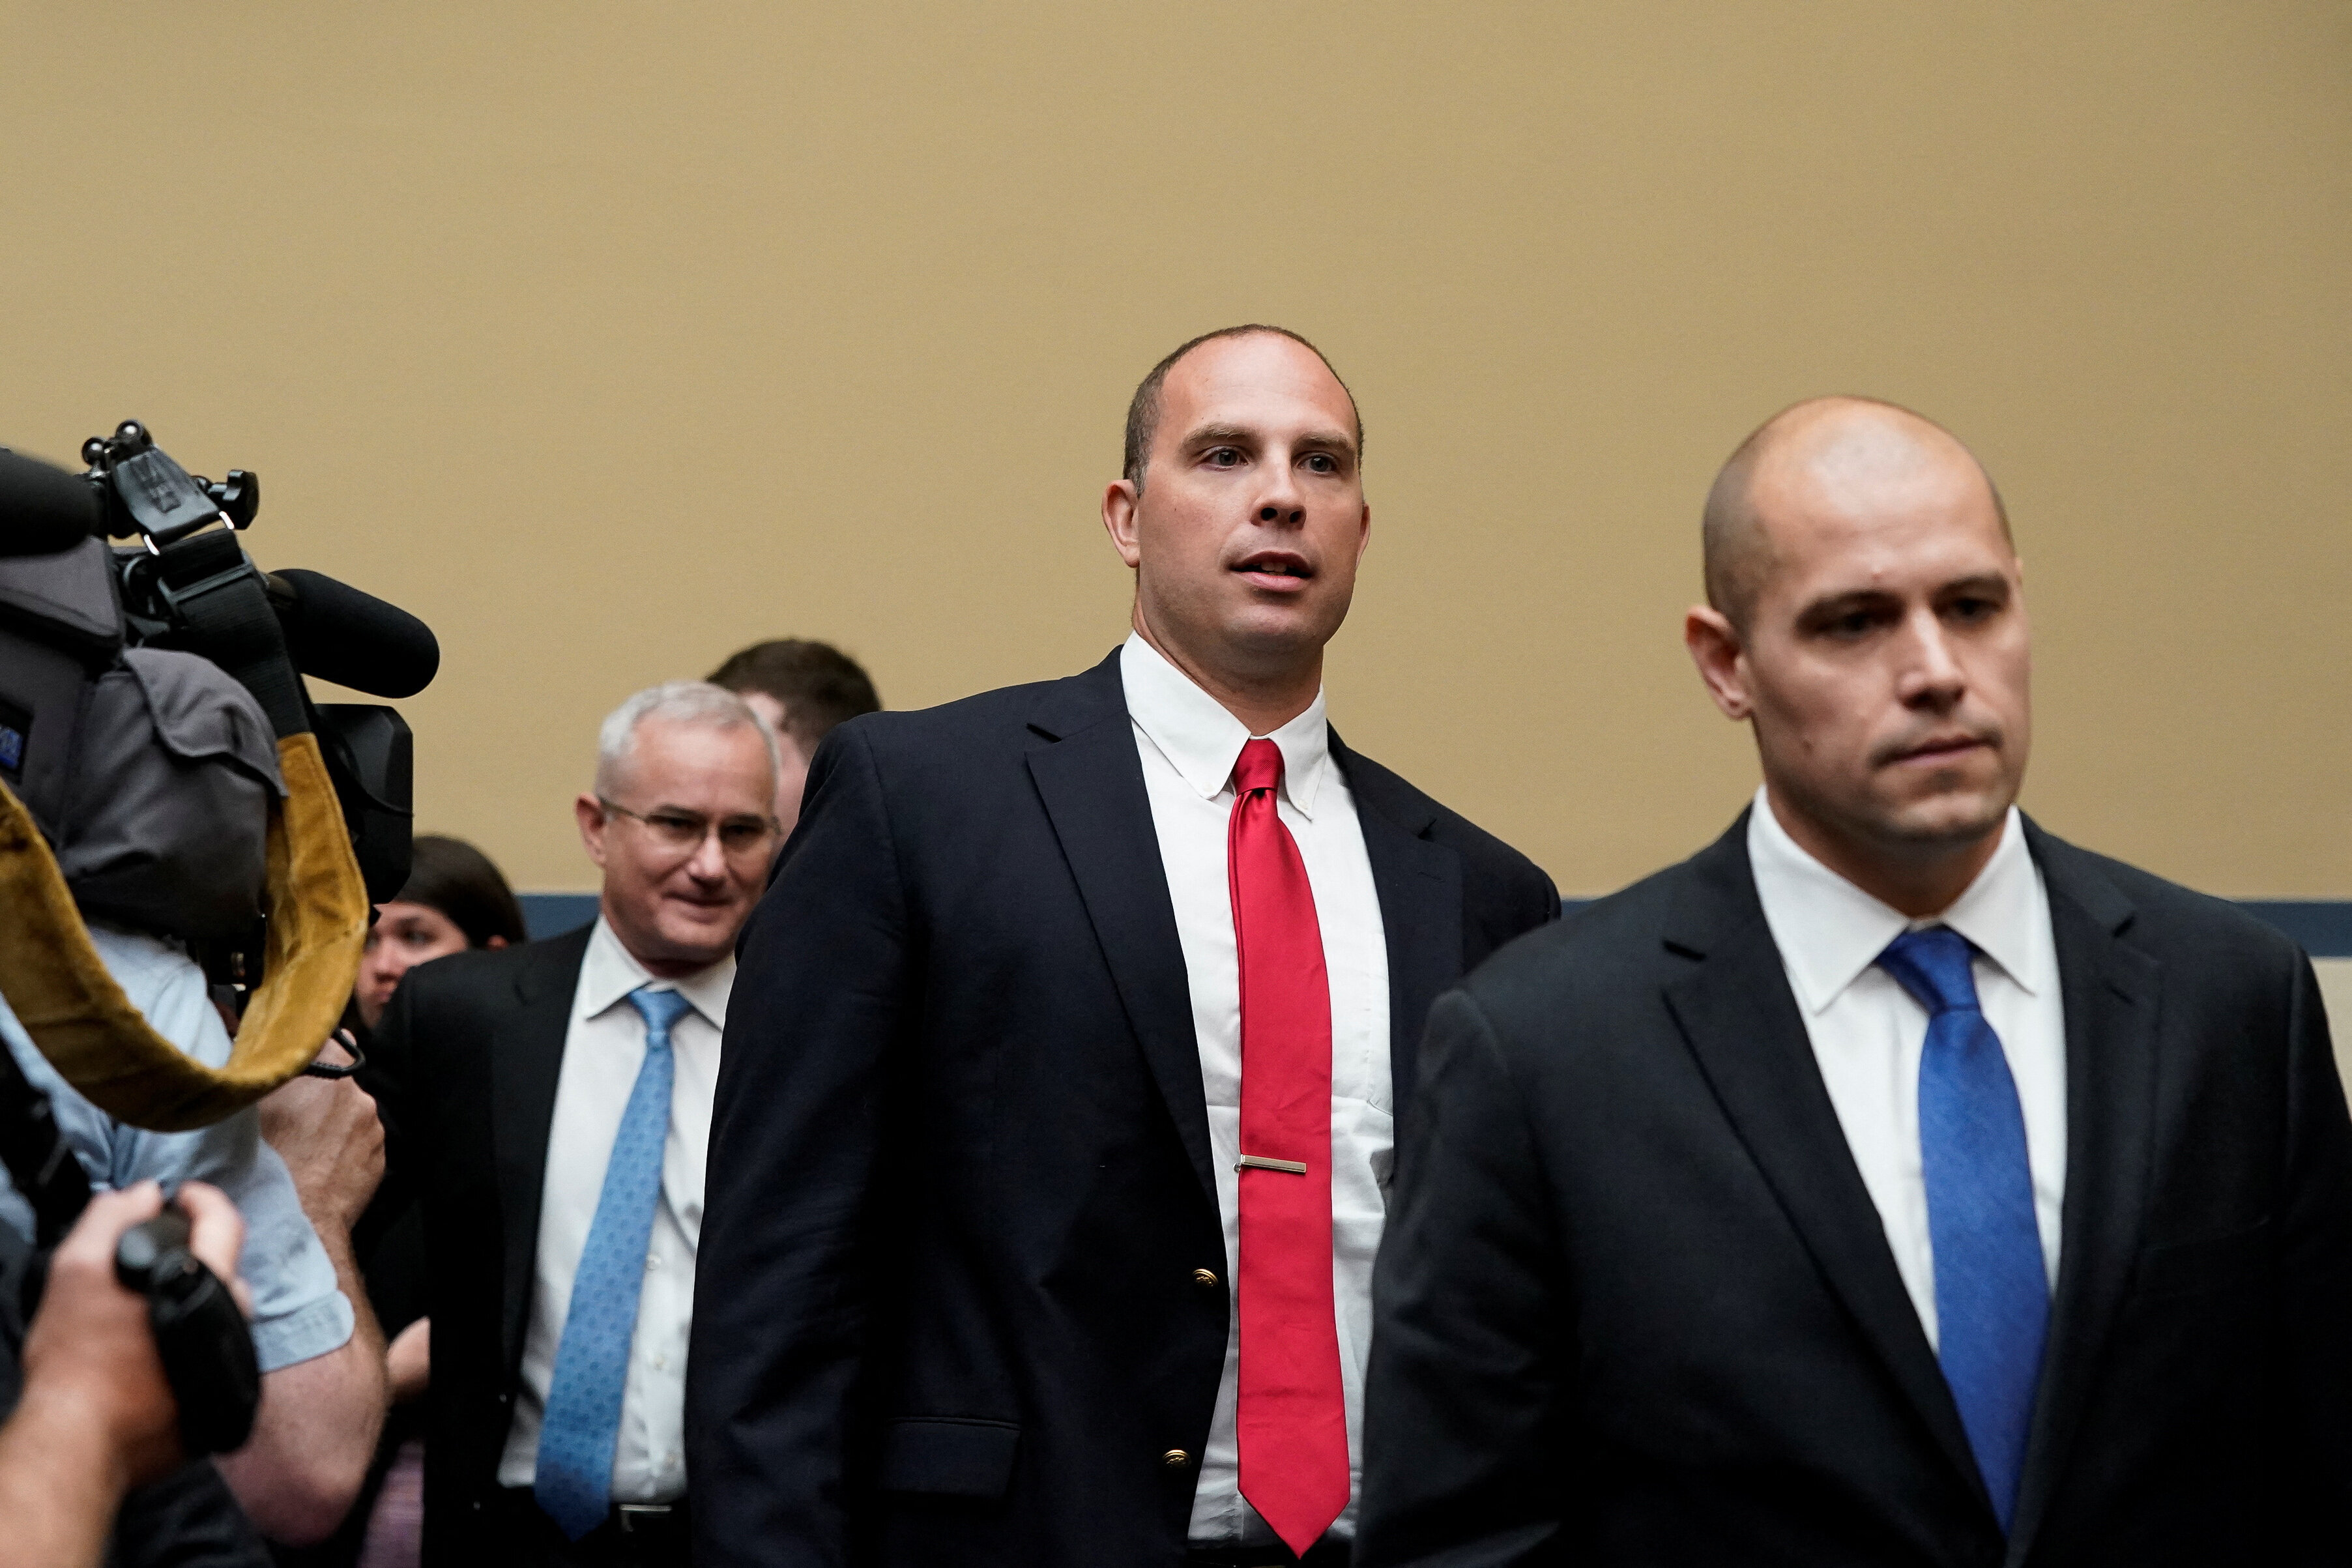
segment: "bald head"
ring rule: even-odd
[[[1703,517],[1704,574],[1708,603],[1744,633],[1777,560],[1772,526],[1821,511],[1877,506],[1937,487],[1974,484],[1990,500],[2006,539],[2010,526],[1997,489],[1972,454],[1950,432],[1915,412],[1877,399],[1840,395],[1806,400],[1776,415],[1744,440],[1721,469],[1707,497]]]
[[[1321,350],[1303,336],[1286,328],[1262,323],[1246,323],[1205,332],[1181,344],[1159,362],[1138,386],[1131,399],[1125,426],[1123,476],[1140,493],[1164,409],[1164,385],[1171,372],[1196,350],[1229,340],[1262,334],[1289,340],[1313,353],[1348,398],[1356,440],[1356,459],[1360,464],[1365,437],[1360,413],[1356,411],[1352,395]]]
[[[1914,918],[1941,912],[1968,887],[2000,842],[2031,751],[2031,639],[2020,563],[1998,496],[1976,458],[1948,431],[1910,411],[1875,400],[1838,396],[1804,402],[1776,416],[1739,447],[1716,482],[1704,516],[1708,605],[1685,614],[1684,641],[1719,711],[1752,726],[1772,816],[1807,853],[1874,898]]]

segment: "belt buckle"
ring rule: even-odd
[[[656,1504],[624,1503],[615,1504],[615,1521],[618,1531],[625,1535],[638,1533],[641,1529],[667,1523],[675,1511],[675,1505],[667,1503]]]

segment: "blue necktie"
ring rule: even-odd
[[[571,1540],[577,1541],[605,1521],[626,1373],[667,1143],[673,1079],[672,1026],[691,1006],[677,991],[646,988],[627,997],[646,1022],[646,1053],[614,1142],[592,1227],[579,1260],[544,1412],[534,1485],[536,1501]]]
[[[1971,948],[1958,932],[1938,927],[1902,934],[1875,961],[1931,1014],[1918,1072],[1919,1134],[1933,1254],[1939,1361],[2002,1529],[2011,1526],[2032,1418],[2049,1315],[2049,1293],[2038,1227],[2021,1110],[2000,1038],[1979,1008],[1971,969]]]

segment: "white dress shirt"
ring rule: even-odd
[[[2054,1287],[2061,1251],[2061,1216],[2066,1173],[2066,1078],[2063,1004],[2046,887],[2025,843],[2021,817],[2012,806],[1994,855],[1965,891],[1940,915],[1912,921],[1827,868],[1787,834],[1759,787],[1749,819],[1748,847],[1759,897],[1804,1020],[1822,1077],[1931,1347],[1938,1343],[1933,1254],[1918,1129],[1918,1074],[1930,1015],[1874,960],[1904,931],[1942,925],[1958,932],[1975,948],[1972,971],[1982,1012],[2000,1039],[2021,1109],[2045,1275]]]
[[[1350,790],[1329,754],[1324,699],[1319,692],[1310,708],[1270,735],[1285,763],[1276,812],[1299,848],[1314,898],[1331,995],[1332,1054],[1331,1163],[1335,1303],[1350,1460],[1350,1500],[1332,1532],[1352,1538],[1360,1488],[1364,1368],[1370,1342],[1371,1268],[1383,1228],[1393,1142],[1388,963],[1377,892]],[[1121,671],[1188,975],[1227,1259],[1239,1258],[1238,1175],[1241,1073],[1239,976],[1227,868],[1232,774],[1249,730],[1137,636],[1122,650]],[[1239,1321],[1235,1312],[1191,1515],[1190,1540],[1201,1544],[1271,1543],[1276,1537],[1238,1490],[1236,1419]]]
[[[579,1261],[594,1218],[613,1144],[646,1053],[645,1020],[626,997],[642,985],[675,990],[692,1005],[670,1027],[674,1076],[662,1176],[625,1380],[611,1489],[615,1502],[656,1502],[675,1500],[688,1489],[683,1454],[684,1384],[712,1103],[725,1015],[736,967],[731,957],[677,982],[655,982],[600,917],[589,941],[573,998],[548,1142],[532,1297],[520,1364],[521,1385],[499,1472],[501,1485],[528,1488],[534,1480],[541,1423]]]

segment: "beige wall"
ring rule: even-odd
[[[1753,779],[1744,739],[1705,704],[1675,636],[1696,580],[1695,511],[1715,462],[1758,419],[1803,394],[1851,388],[1917,404],[1971,439],[2004,485],[2028,560],[2039,640],[2039,742],[2028,804],[2061,831],[2228,894],[2352,896],[2352,7],[2325,5],[8,5],[0,132],[7,315],[0,439],[55,458],[130,414],[196,469],[253,467],[266,480],[257,555],[340,574],[424,614],[445,640],[442,680],[415,702],[423,825],[478,838],[529,889],[589,886],[564,803],[585,778],[594,720],[627,691],[781,632],[836,638],[906,707],[1090,663],[1120,637],[1127,584],[1094,519],[1128,390],[1160,351],[1204,326],[1270,318],[1319,339],[1360,392],[1369,426],[1375,553],[1328,681],[1349,738],[1529,849],[1571,893],[1604,890],[1694,847],[1731,816]]]

